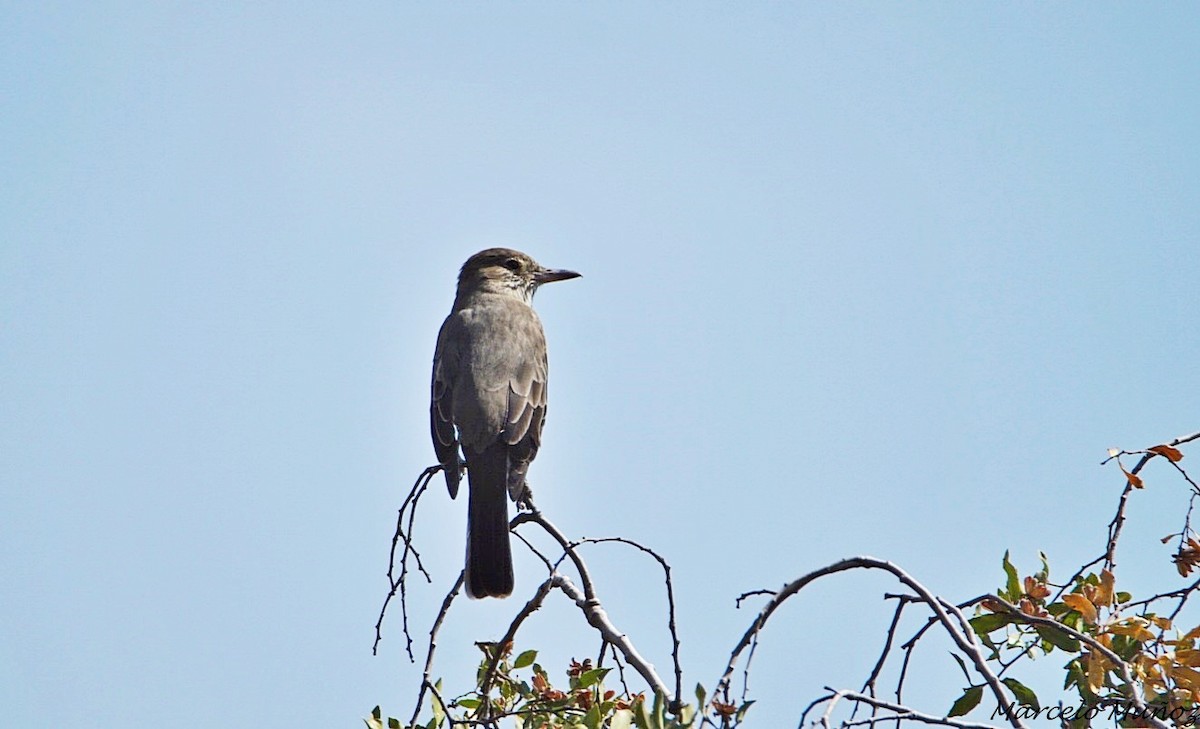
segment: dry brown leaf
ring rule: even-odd
[[[737,707],[732,704],[728,704],[713,700],[711,704],[714,710],[714,714],[723,717],[728,717],[736,713]]]
[[[1140,489],[1145,487],[1141,478],[1141,477],[1128,471],[1127,472],[1122,466],[1121,469],[1125,474],[1129,483],[1135,488]]]
[[[1179,462],[1183,457],[1182,452],[1171,446],[1165,444],[1152,447],[1146,450],[1165,457],[1172,462]]]

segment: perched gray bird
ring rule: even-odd
[[[460,445],[470,479],[465,584],[469,597],[508,597],[514,584],[506,499],[520,500],[524,492],[527,469],[538,451],[547,403],[547,355],[543,328],[531,304],[533,296],[540,284],[579,277],[577,272],[544,268],[526,254],[505,248],[492,248],[471,256],[461,268],[453,310],[441,327],[434,356],[430,408],[432,439],[452,499],[457,495],[461,474]]]

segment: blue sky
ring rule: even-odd
[[[479,249],[504,244],[584,276],[543,290],[537,300],[550,344],[552,410],[531,479],[543,510],[570,535],[624,535],[658,549],[674,566],[687,685],[712,685],[753,614],[732,599],[857,553],[894,560],[939,593],[962,600],[997,586],[1005,548],[1030,572],[1043,548],[1062,576],[1100,551],[1121,480],[1098,465],[1109,446],[1140,448],[1200,428],[1195,296],[1200,282],[1200,11],[1187,4],[566,4],[270,3],[218,4],[4,3],[0,50],[0,540],[0,704],[8,726],[31,726],[51,716],[85,726],[351,727],[376,704],[407,717],[421,672],[406,661],[396,613],[377,658],[369,654],[395,512],[416,473],[434,461],[426,426],[430,354],[462,260]],[[894,582],[855,574],[819,584],[773,618],[754,661],[755,725],[790,725],[822,685],[857,686],[870,668],[891,612],[878,599]],[[588,553],[610,616],[662,671],[670,669],[658,565],[610,545]],[[1162,535],[1174,530],[1187,496],[1168,472],[1151,470],[1132,507],[1122,572],[1130,589],[1176,586]],[[412,590],[413,625],[422,633],[461,563],[465,507],[435,491],[424,502],[417,536],[435,581]],[[472,641],[498,637],[518,603],[456,604],[442,636],[436,672],[463,691],[477,656]],[[560,600],[537,614],[524,635],[552,667],[595,653],[597,641]],[[912,697],[942,711],[962,688],[956,668],[932,647]],[[517,595],[540,581],[536,560],[518,556]]]

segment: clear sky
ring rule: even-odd
[[[434,461],[426,424],[430,355],[462,261],[481,248],[504,244],[584,275],[537,295],[550,346],[552,410],[531,479],[545,512],[571,536],[625,535],[658,549],[674,566],[687,685],[712,685],[753,614],[732,599],[857,553],[892,559],[953,600],[995,588],[1005,548],[1028,573],[1044,548],[1061,576],[1098,552],[1122,481],[1098,464],[1109,446],[1141,448],[1199,428],[1197,298],[1200,279],[1200,8],[1186,3],[3,3],[0,36],[0,683],[0,724],[22,728],[62,720],[79,727],[353,727],[376,704],[407,717],[421,672],[405,660],[397,612],[377,658],[370,651],[396,509],[417,472]],[[869,670],[891,611],[878,598],[898,586],[884,577],[845,576],[814,587],[773,618],[754,661],[755,726],[790,725],[823,684],[856,687]],[[644,557],[609,545],[587,552],[610,615],[663,673],[670,669],[660,572]],[[1175,587],[1165,535],[1186,501],[1177,479],[1149,469],[1126,536],[1128,587]],[[425,500],[417,536],[435,583],[412,588],[413,626],[422,635],[461,562],[466,507],[437,490]],[[523,599],[455,605],[434,671],[461,692],[477,657],[471,641],[497,638]],[[576,610],[557,600],[533,618],[522,646],[543,648],[552,671],[597,650]],[[944,711],[963,683],[944,651],[931,649],[913,697]],[[517,595],[539,583],[538,562],[518,554]]]

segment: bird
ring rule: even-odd
[[[545,268],[527,254],[507,248],[491,248],[472,255],[461,268],[452,310],[440,328],[433,362],[430,414],[432,442],[452,499],[457,496],[464,464],[469,484],[467,537],[464,580],[469,598],[504,598],[512,593],[514,584],[507,499],[521,503],[526,495],[526,474],[539,449],[547,405],[547,353],[543,327],[531,303],[540,285],[580,277],[575,271]]]

